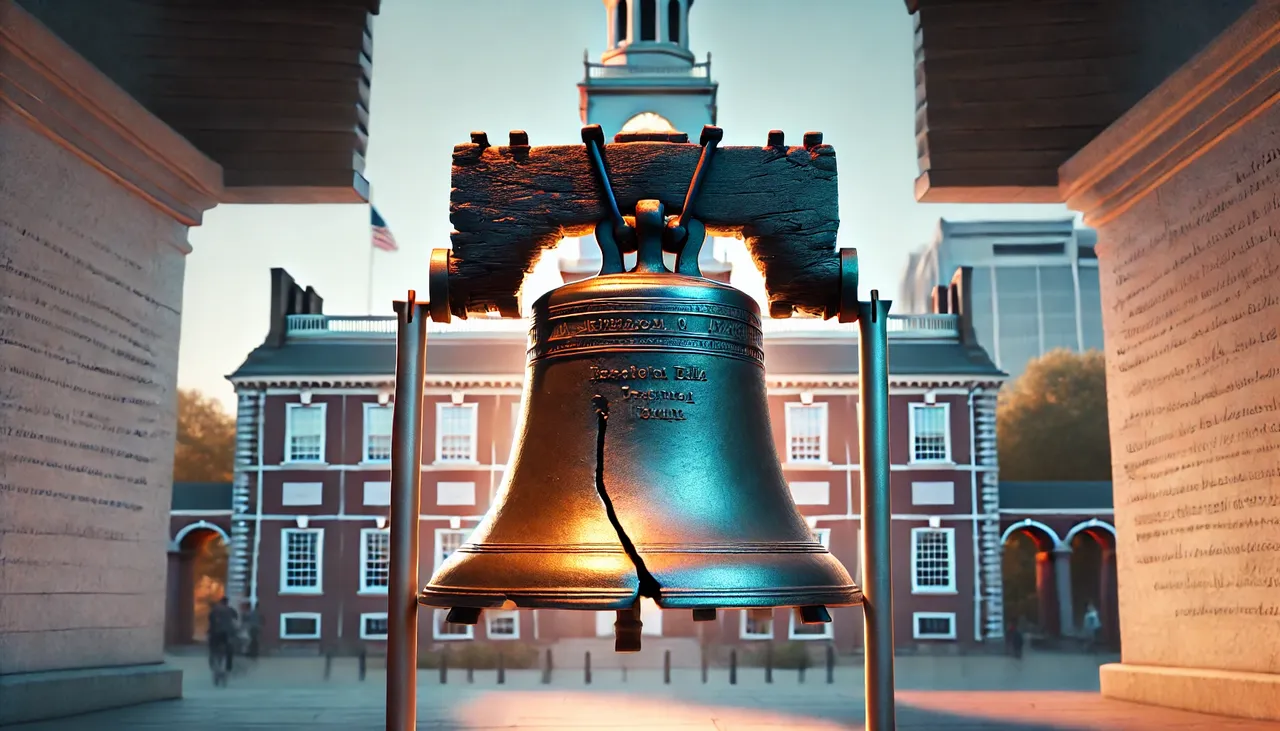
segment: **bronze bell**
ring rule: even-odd
[[[662,609],[692,609],[695,620],[712,620],[718,608],[796,607],[804,623],[831,621],[826,607],[858,604],[862,595],[843,566],[815,538],[794,504],[775,450],[769,422],[759,307],[746,293],[700,276],[696,262],[706,230],[695,221],[668,220],[659,201],[641,201],[626,227],[603,223],[595,229],[605,258],[600,275],[557,288],[534,303],[528,351],[527,379],[511,464],[493,504],[470,537],[435,573],[418,597],[423,605],[452,608],[450,622],[476,623],[483,608],[512,607],[618,611],[616,650],[637,651],[640,645],[639,599],[648,596]],[[678,251],[674,273],[664,265],[663,249]],[[621,253],[634,248],[636,265],[626,272]]]

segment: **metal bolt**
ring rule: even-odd
[[[482,147],[489,147],[490,145],[486,133],[482,131],[472,131],[470,135],[471,142]]]
[[[785,134],[783,130],[769,130],[767,141],[767,146],[772,147],[780,147],[785,146]]]
[[[803,142],[805,149],[811,149],[820,145],[823,144],[823,135],[821,132],[813,131],[809,131],[804,134]]]
[[[510,146],[529,146],[529,138],[527,132],[522,130],[511,130],[509,134],[509,142]]]

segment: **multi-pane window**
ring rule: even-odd
[[[476,450],[477,405],[473,403],[439,404],[437,412],[437,462],[473,462],[477,461]]]
[[[436,529],[436,545],[435,568],[437,568],[459,548],[465,543],[469,531],[458,529]]]
[[[955,620],[957,616],[953,613],[925,612],[916,612],[913,616],[913,638],[918,639],[933,639],[952,640],[956,639]]]
[[[362,538],[360,560],[360,592],[381,593],[388,591],[389,581],[389,529],[364,529],[360,532]]]
[[[325,435],[325,408],[323,404],[317,405],[288,404],[286,411],[286,433],[285,462],[323,462]]]
[[[955,532],[953,528],[913,528],[911,534],[912,593],[953,593],[956,589],[955,565],[954,556]]]
[[[317,613],[303,612],[280,614],[280,639],[285,640],[319,639],[321,635],[321,615]]]
[[[365,613],[360,615],[361,628],[360,637],[367,640],[386,640],[388,636],[388,613]]]
[[[281,541],[281,593],[322,593],[322,567],[323,529],[313,528],[304,529],[296,528],[287,528],[282,530]]]
[[[771,639],[773,635],[773,609],[753,609],[741,611],[742,621],[740,635],[742,639]]]
[[[391,460],[392,419],[393,407],[376,404],[366,404],[364,412],[364,447],[363,462],[385,462]]]
[[[833,637],[833,623],[805,624],[800,621],[799,611],[793,609],[790,614],[789,638],[794,639],[828,639]],[[812,530],[814,538],[825,548],[829,548],[831,528],[816,528]]]
[[[456,624],[447,622],[448,609],[437,609],[434,614],[433,637],[438,640],[461,640],[473,638],[473,625]]]
[[[911,462],[946,462],[950,460],[949,419],[949,406],[945,404],[930,404],[916,403],[910,405],[910,418]]]
[[[489,611],[485,613],[487,625],[487,636],[491,639],[519,639],[519,613],[515,611]]]
[[[787,461],[793,463],[824,463],[827,459],[826,443],[827,439],[828,409],[825,403],[807,405],[799,403],[788,403],[786,407],[785,419],[786,423]]]

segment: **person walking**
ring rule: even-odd
[[[236,611],[230,606],[228,598],[224,596],[209,611],[209,624],[208,639],[210,663],[217,671],[219,656],[225,656],[225,672],[231,672],[233,661],[233,638],[237,629],[238,617]]]
[[[1021,659],[1023,651],[1024,636],[1017,620],[1009,622],[1007,633],[1011,652],[1014,658]]]
[[[1101,622],[1099,613],[1096,607],[1091,602],[1087,604],[1086,611],[1083,617],[1082,623],[1087,645],[1087,649],[1091,652],[1096,651],[1101,627]]]

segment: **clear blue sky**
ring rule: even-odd
[[[858,247],[864,285],[894,297],[907,253],[929,240],[938,218],[1021,218],[1065,215],[1065,207],[1045,205],[928,205],[913,200],[916,167],[912,21],[902,0],[698,0],[690,13],[690,43],[700,58],[711,51],[713,76],[720,82],[718,120],[728,145],[762,145],[768,129],[782,129],[793,142],[806,130],[820,130],[837,151],[840,175],[841,245]],[[401,252],[376,255],[373,296],[380,315],[409,288],[425,289],[429,251],[449,244],[450,150],[473,130],[485,130],[497,142],[511,129],[527,129],[533,145],[579,142],[578,91],[584,47],[596,61],[605,44],[606,13],[601,0],[385,0],[375,22],[370,137],[366,171],[376,204],[401,244]],[[224,379],[262,339],[268,327],[269,268],[279,266],[323,295],[327,314],[364,314],[367,308],[367,266],[370,241],[367,205],[341,206],[218,206],[190,236],[195,251],[188,257],[179,383],[219,398],[234,412],[233,390]],[[554,265],[540,268],[528,288],[544,290],[557,282]]]

